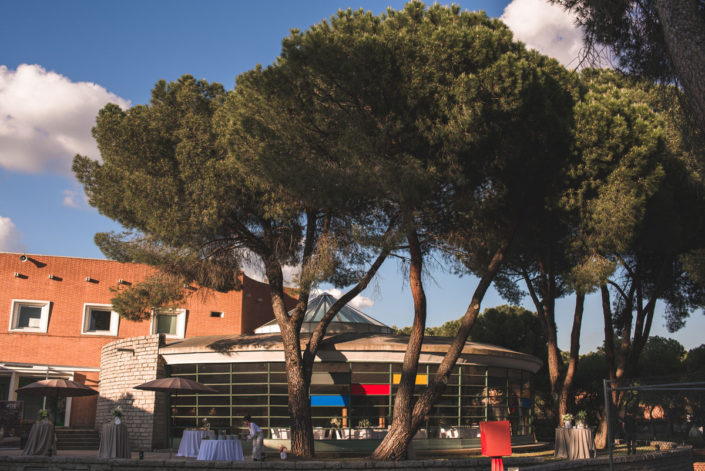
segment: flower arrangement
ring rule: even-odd
[[[340,418],[336,417],[330,419],[330,423],[331,427],[336,428],[340,428],[341,424],[341,422]]]
[[[122,418],[123,414],[123,412],[119,405],[118,407],[113,408],[111,412],[112,417],[115,418]]]
[[[371,427],[371,423],[368,418],[363,418],[359,420],[357,425],[358,425],[359,428],[367,428]]]
[[[578,426],[582,426],[584,427],[587,423],[587,412],[584,410],[580,410],[576,415],[576,421],[578,425]]]
[[[204,417],[201,422],[204,429],[208,430],[210,429],[210,425],[207,418]]]
[[[562,420],[565,428],[571,428],[574,417],[571,413],[567,413],[562,416]]]
[[[47,409],[40,409],[38,412],[38,419],[41,421],[49,418],[49,413]]]

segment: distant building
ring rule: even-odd
[[[156,272],[152,267],[105,260],[13,253],[0,253],[0,326],[7,326],[0,329],[0,400],[17,400],[17,388],[46,377],[60,377],[72,379],[97,389],[102,346],[119,339],[163,333],[167,341],[199,336],[229,333],[235,334],[250,333],[257,327],[273,319],[268,285],[242,275],[242,289],[224,293],[210,291],[203,296],[199,293],[188,298],[182,309],[169,312],[159,312],[148,321],[136,322],[120,318],[110,305],[114,293],[109,289],[134,285]],[[96,419],[96,397],[69,399],[61,403],[58,425],[94,427]],[[18,398],[25,401],[24,420],[34,420],[43,399],[29,396]]]

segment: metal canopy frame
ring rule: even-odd
[[[615,380],[603,379],[603,387],[607,425],[607,436],[609,455],[609,467],[610,471],[614,471],[613,462],[613,443],[611,422],[611,418],[610,414],[611,404],[608,393],[615,391],[701,391],[705,390],[705,381],[693,382],[670,383],[635,386],[630,386],[614,387],[610,384],[620,380]],[[637,380],[641,378],[633,378],[630,380]]]

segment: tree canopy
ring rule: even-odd
[[[661,82],[678,83],[682,86],[695,127],[695,132],[702,140],[705,127],[705,50],[702,46],[705,42],[705,2],[701,0],[649,0],[635,1],[629,0],[615,1],[593,0],[550,0],[561,4],[575,13],[578,22],[584,29],[588,59],[597,56],[604,60],[604,55],[599,53],[599,47],[607,47],[622,69],[631,74]]]

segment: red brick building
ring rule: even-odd
[[[242,289],[224,293],[210,291],[190,296],[180,310],[155,313],[151,320],[136,322],[120,318],[111,308],[112,288],[136,284],[155,272],[153,268],[143,265],[121,263],[107,260],[11,253],[0,253],[0,400],[16,400],[18,387],[46,377],[65,377],[97,388],[100,367],[101,347],[117,339],[165,333],[167,340],[208,335],[249,333],[273,318],[268,285],[242,275]],[[60,408],[58,424],[91,427],[95,424],[96,397],[68,399]],[[40,398],[20,397],[25,403],[25,420],[34,420],[42,402]]]

